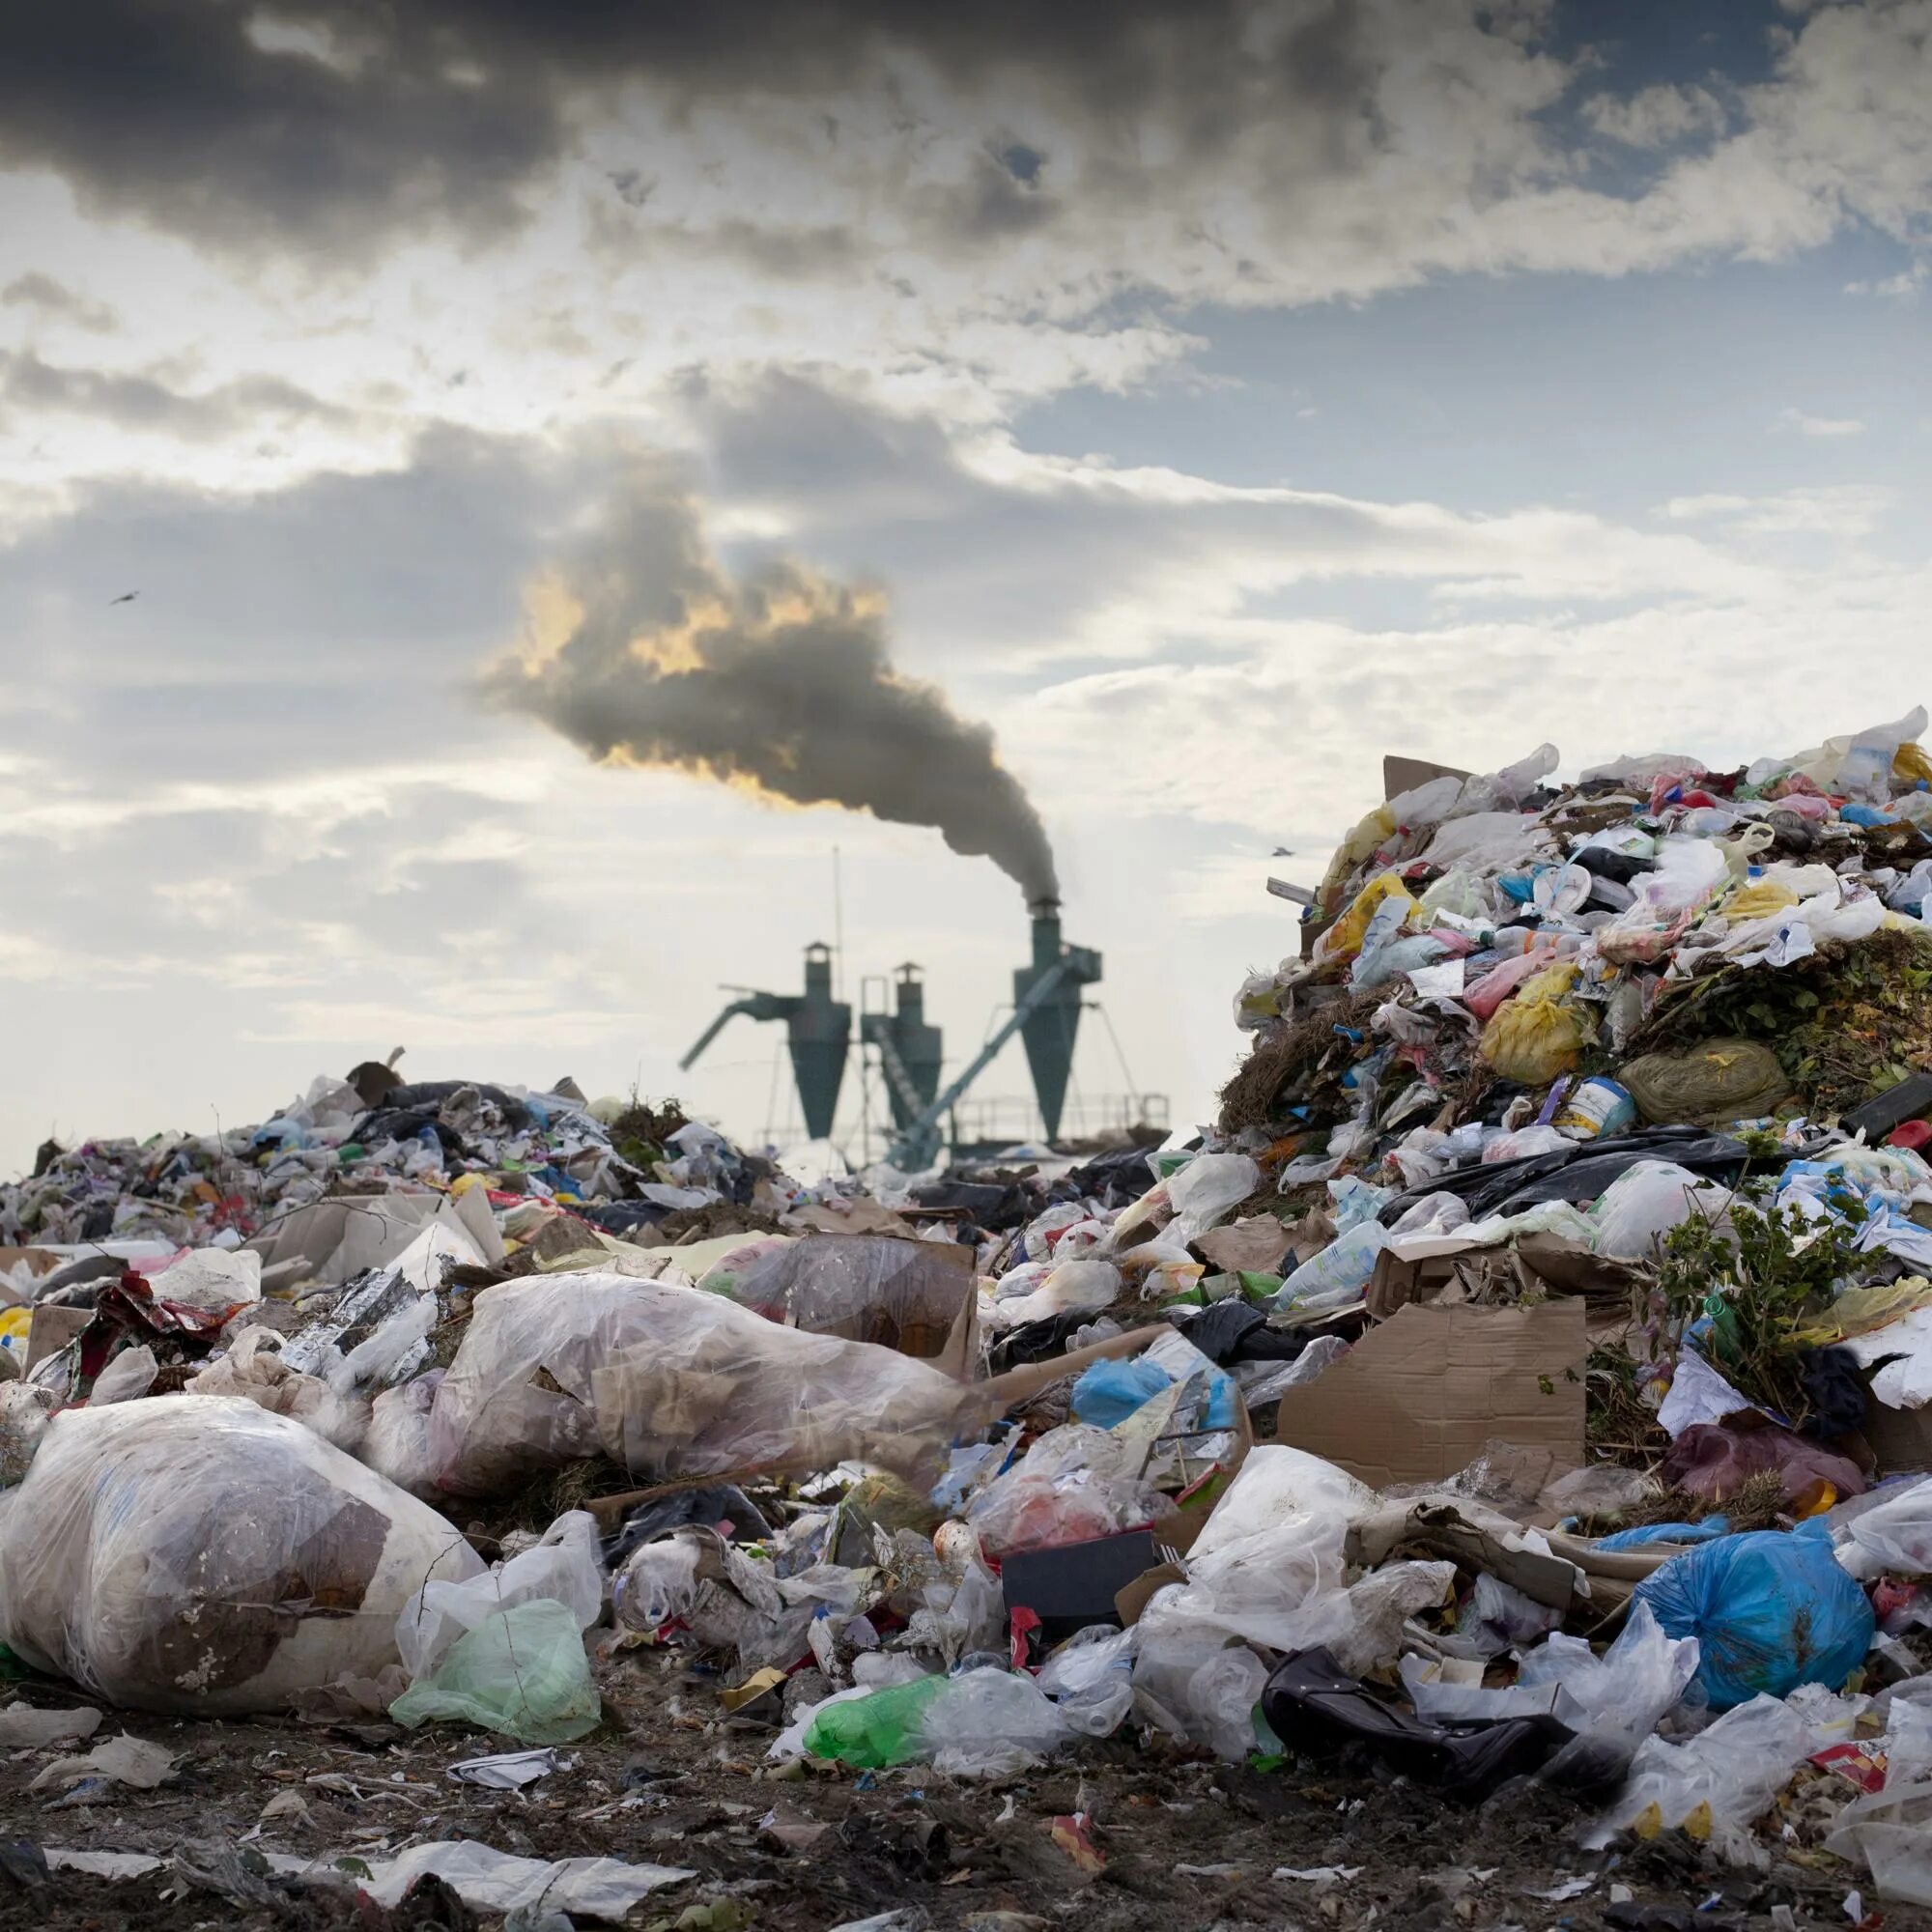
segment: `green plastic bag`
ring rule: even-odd
[[[561,1744],[582,1737],[598,1724],[602,1709],[577,1621],[568,1605],[545,1597],[493,1613],[459,1639],[430,1677],[414,1685],[389,1707],[390,1718],[408,1727],[438,1719],[465,1721],[528,1745]]]

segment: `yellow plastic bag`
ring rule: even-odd
[[[1766,880],[1760,880],[1742,887],[1720,908],[1727,919],[1739,923],[1767,917],[1799,903],[1799,895],[1786,885]]]
[[[1398,830],[1393,813],[1385,803],[1365,815],[1337,848],[1326,871],[1318,896],[1322,911],[1331,913],[1339,901],[1344,885],[1350,874]]]
[[[1372,918],[1384,901],[1399,896],[1411,916],[1418,904],[1396,871],[1390,870],[1378,874],[1365,886],[1346,912],[1319,938],[1313,954],[1318,961],[1351,957],[1358,953]]]
[[[1932,783],[1932,762],[1921,746],[1915,742],[1907,742],[1899,746],[1893,756],[1891,772],[1894,782],[1910,785],[1921,781]]]
[[[1480,1041],[1480,1057],[1503,1077],[1526,1085],[1542,1085],[1574,1068],[1583,1048],[1596,1037],[1587,1011],[1561,1003],[1579,970],[1573,961],[1547,968],[1527,980],[1515,997],[1499,1008],[1485,1027]]]

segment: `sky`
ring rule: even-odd
[[[1057,877],[1067,934],[1105,958],[1074,1069],[1079,1097],[1152,1092],[1197,1122],[1242,1051],[1230,1009],[1242,977],[1294,950],[1293,913],[1265,876],[1316,882],[1338,837],[1378,799],[1386,752],[1487,770],[1553,742],[1567,774],[1624,753],[1690,752],[1719,767],[1897,716],[1928,696],[1932,598],[1932,0],[1137,0],[950,9],[875,0],[674,9],[595,0],[72,0],[0,22],[0,992],[8,1017],[0,1171],[29,1163],[40,1140],[259,1121],[324,1073],[404,1045],[409,1074],[669,1094],[751,1140],[794,1123],[773,1029],[739,1020],[688,1074],[676,1061],[734,987],[795,988],[804,945],[841,934],[847,997],[918,960],[953,1066],[979,1047],[1027,955],[1026,895]],[[1026,1093],[1016,1046],[977,1091]],[[839,1136],[858,1148],[856,1077]]]

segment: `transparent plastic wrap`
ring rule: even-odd
[[[941,1356],[976,1289],[970,1252],[951,1243],[861,1235],[819,1235],[769,1248],[739,1268],[728,1297],[766,1317],[803,1329],[876,1344],[921,1359]],[[701,1285],[715,1292],[720,1288],[714,1269]]]
[[[1139,1642],[1138,1627],[1116,1630],[1102,1624],[1080,1630],[1046,1660],[1036,1680],[1040,1690],[1056,1701],[1069,1728],[1088,1737],[1111,1736],[1132,1708],[1134,1698],[1133,1664]]]
[[[1764,1865],[1768,1857],[1749,1833],[1751,1824],[1764,1811],[1811,1747],[1809,1723],[1794,1705],[1771,1696],[1759,1696],[1728,1712],[1699,1735],[1680,1745],[1652,1736],[1639,1745],[1626,1784],[1610,1807],[1582,1842],[1599,1849],[1620,1830],[1633,1829],[1645,1835],[1684,1828],[1706,1838],[1720,1858],[1731,1863]]]
[[[1286,1651],[1325,1643],[1350,1629],[1344,1550],[1350,1522],[1375,1505],[1375,1492],[1321,1459],[1283,1445],[1263,1445],[1252,1450],[1186,1557],[1187,1581],[1157,1591],[1141,1615],[1149,1636],[1233,1635]]]
[[[806,1651],[811,1620],[825,1610],[849,1619],[876,1598],[877,1588],[873,1571],[820,1563],[780,1577],[769,1561],[749,1554],[706,1525],[687,1524],[636,1548],[611,1581],[616,1620],[626,1628],[650,1636],[671,1624],[682,1626],[696,1645],[734,1651],[740,1668],[789,1667]],[[997,1640],[1000,1627],[996,1618],[989,1638]]]
[[[1186,1743],[1204,1746],[1228,1762],[1240,1762],[1257,1747],[1252,1714],[1268,1676],[1267,1668],[1251,1649],[1211,1633],[1144,1631],[1133,1667],[1134,1703],[1142,1719]]]
[[[436,1495],[435,1462],[429,1442],[429,1419],[435,1394],[443,1378],[442,1370],[434,1370],[400,1386],[381,1391],[371,1406],[369,1425],[355,1453],[366,1464],[408,1492],[432,1498]]]
[[[1013,1551],[1093,1540],[1151,1521],[1169,1507],[1160,1492],[1142,1481],[1138,1472],[1146,1455],[1142,1444],[1109,1431],[1075,1423],[1045,1433],[1018,1463],[995,1479],[968,1507],[968,1520],[988,1553],[999,1557]]]
[[[300,1425],[242,1399],[181,1395],[58,1416],[0,1528],[0,1637],[36,1666],[71,1678],[118,1706],[207,1716],[285,1709],[296,1695],[351,1676],[374,1677],[396,1661],[395,1617],[424,1580],[469,1578],[483,1565],[450,1522]]]

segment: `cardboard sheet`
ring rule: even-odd
[[[1579,1466],[1584,1455],[1586,1329],[1582,1301],[1569,1297],[1520,1309],[1431,1304],[1403,1306],[1388,1321],[1373,1328],[1316,1381],[1285,1393],[1278,1406],[1276,1440],[1325,1458],[1375,1487],[1443,1480],[1467,1466],[1491,1439],[1548,1450],[1562,1467]]]

